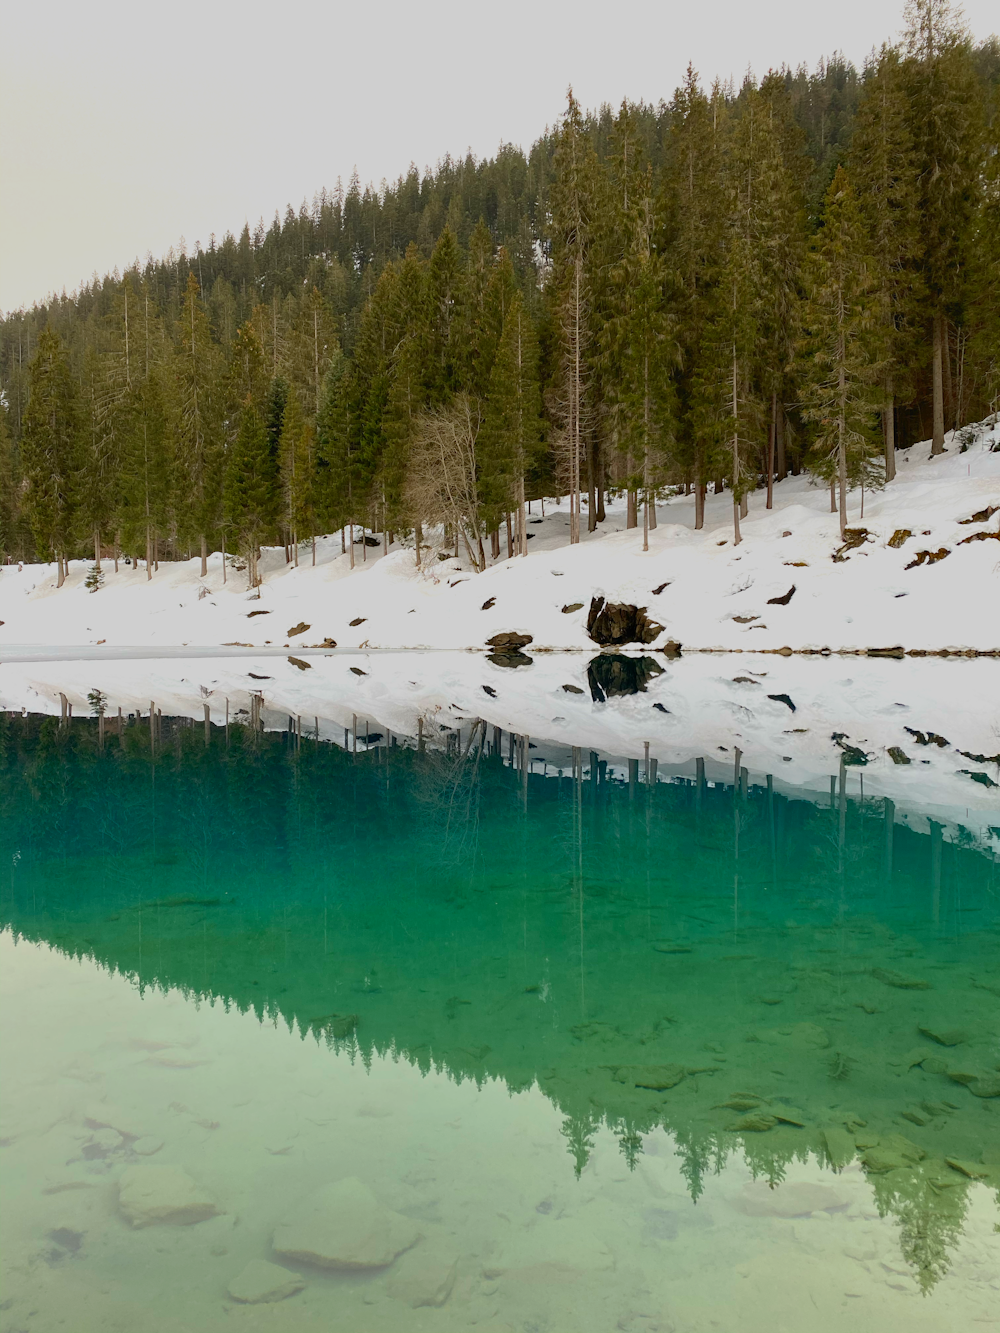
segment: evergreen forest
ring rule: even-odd
[[[997,411],[1000,398],[1000,41],[974,42],[947,0],[910,0],[902,39],[873,53],[861,71],[842,58],[705,88],[692,68],[670,101],[584,111],[570,91],[562,118],[525,152],[508,145],[487,161],[444,159],[435,170],[363,189],[356,177],[271,223],[141,262],[0,319],[0,560],[55,560],[61,584],[70,558],[132,559],[152,574],[159,561],[226,551],[244,560],[254,587],[262,545],[284,545],[288,561],[315,559],[315,535],[340,531],[343,549],[406,542],[420,565],[442,542],[477,568],[526,551],[525,503],[542,495],[568,496],[571,543],[603,521],[608,496],[627,496],[628,527],[654,528],[657,497],[684,492],[701,527],[707,490],[731,492],[735,541],[750,503],[771,506],[773,481],[806,470],[828,489],[844,530],[850,489],[892,484],[896,449],[927,438],[942,453],[948,432]]]

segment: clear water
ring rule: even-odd
[[[847,793],[842,769],[828,800],[793,799],[764,783],[704,782],[702,765],[678,779],[579,750],[562,772],[526,772],[519,738],[484,727],[443,748],[381,736],[358,754],[287,733],[165,720],[99,736],[96,720],[0,718],[0,909],[4,1020],[2,1195],[3,1331],[195,1333],[218,1330],[675,1330],[963,1330],[1000,1327],[1000,967],[1000,876],[994,859],[970,838],[909,830],[885,803]],[[312,1194],[348,1177],[360,1179],[410,1248],[378,1267],[326,1266],[282,1249],[283,1222],[316,1226]],[[203,1216],[138,1213],[129,1193],[157,1165],[186,1173]],[[268,1269],[272,1300],[241,1302],[239,1276],[256,1259],[278,1265],[294,1292]]]

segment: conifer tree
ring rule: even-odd
[[[247,562],[249,590],[260,585],[259,562],[260,546],[273,522],[273,501],[271,463],[265,424],[252,398],[248,395],[238,414],[238,430],[227,456],[224,496],[226,521],[236,536],[236,548]]]
[[[537,457],[541,436],[540,403],[537,373],[537,346],[531,322],[520,293],[516,293],[508,310],[492,370],[477,451],[481,508],[487,531],[495,532],[511,509],[516,515],[513,538],[513,554],[527,555],[525,479]]]
[[[877,298],[862,213],[845,170],[839,167],[826,198],[824,221],[811,256],[809,297],[805,318],[810,342],[805,381],[806,417],[816,425],[812,467],[820,476],[837,481],[841,540],[846,540],[848,489],[857,485],[880,486],[884,473],[878,427],[882,365],[880,358],[882,339]]]
[[[213,531],[219,517],[222,452],[220,435],[221,411],[217,354],[213,343],[197,280],[192,271],[189,275],[178,322],[175,370],[178,397],[174,430],[177,452],[178,478],[183,508],[182,513],[186,533],[200,541],[201,577],[207,577],[208,534]]]
[[[303,412],[297,395],[294,391],[289,394],[283,419],[280,447],[284,512],[283,516],[289,535],[294,565],[298,567],[298,547],[306,533],[315,538],[314,511],[315,427]]]
[[[996,298],[1000,288],[1000,85],[994,92],[992,114],[986,138],[987,159],[978,211],[974,223],[974,238],[971,245],[968,278],[967,315],[970,324],[968,344],[965,349],[968,368],[960,364],[958,401],[961,408],[965,400],[965,383],[978,391],[976,396],[995,416],[1000,410],[1000,301]]]
[[[0,561],[19,558],[24,552],[20,499],[21,490],[18,463],[8,419],[10,408],[0,402]]]
[[[558,360],[553,397],[560,428],[559,437],[570,502],[570,544],[580,542],[581,480],[584,461],[585,432],[590,423],[588,356],[591,352],[590,295],[590,251],[596,199],[596,157],[588,140],[582,110],[570,89],[567,108],[555,137],[553,156],[554,179],[550,191],[552,274],[548,289],[558,341]]]
[[[72,538],[74,490],[80,456],[80,430],[78,396],[66,351],[58,334],[47,325],[42,332],[29,370],[30,394],[24,419],[21,452],[21,469],[24,482],[23,503],[39,552],[55,558],[57,565],[57,586],[61,587],[68,571],[68,553]]]
[[[175,493],[175,453],[171,421],[176,419],[176,381],[169,363],[165,335],[148,282],[144,281],[138,294],[137,314],[131,328],[127,367],[130,389],[115,407],[121,414],[121,470],[116,518],[116,540],[133,552],[144,549],[148,581],[153,575],[160,539],[176,526]],[[118,357],[119,377],[123,348],[119,344]],[[118,327],[124,335],[124,318]]]
[[[873,289],[878,301],[880,323],[884,337],[883,358],[886,370],[883,386],[884,403],[882,408],[886,482],[895,476],[895,405],[898,394],[912,392],[913,385],[906,368],[914,363],[914,338],[919,319],[917,168],[902,61],[897,50],[885,46],[870,71],[860,98],[847,166],[864,219],[872,265]]]
[[[972,219],[976,211],[982,178],[982,108],[968,38],[959,16],[948,0],[909,0],[906,11],[907,92],[918,170],[921,260],[931,324],[932,454],[943,453],[952,377],[948,332],[949,318],[960,315]]]
[[[427,347],[425,369],[425,380],[429,399],[432,404],[445,404],[453,394],[465,388],[465,358],[461,332],[467,325],[465,272],[458,243],[452,229],[446,225],[439,238],[427,266],[426,289]]]
[[[704,527],[706,486],[710,478],[720,474],[717,434],[713,428],[712,413],[700,412],[695,388],[705,350],[707,325],[717,297],[725,226],[722,146],[726,127],[726,110],[719,86],[714,87],[710,101],[699,87],[695,71],[689,65],[684,85],[676,91],[672,105],[670,156],[664,179],[664,247],[677,276],[673,300],[677,318],[681,363],[677,378],[679,462],[695,484],[695,529]]]
[[[643,503],[643,550],[648,550],[648,529],[655,526],[655,489],[664,477],[674,439],[674,391],[671,375],[677,361],[676,337],[666,307],[667,267],[654,242],[661,225],[655,214],[651,167],[643,163],[635,143],[632,110],[624,104],[615,126],[622,151],[613,164],[612,198],[617,252],[607,279],[605,300],[609,308],[600,339],[604,391],[614,439],[624,458],[626,482],[630,495],[628,526],[637,525],[634,496],[641,492]]]

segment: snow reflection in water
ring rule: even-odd
[[[296,719],[281,733],[252,704],[240,726],[161,718],[125,726],[80,719],[4,718],[0,751],[0,841],[6,1030],[3,1164],[6,1328],[236,1329],[713,1329],[967,1329],[996,1308],[996,1192],[1000,1184],[996,860],[976,836],[930,822],[928,835],[897,823],[891,801],[863,799],[841,764],[826,802],[750,781],[736,747],[668,773],[649,762],[531,741],[482,723],[400,737],[368,720],[339,746],[312,740]],[[341,1221],[369,1211],[368,1247]]]

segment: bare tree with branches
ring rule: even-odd
[[[429,525],[440,525],[452,531],[463,543],[473,569],[480,573],[486,565],[477,481],[476,447],[480,426],[479,411],[467,394],[460,394],[446,407],[422,412],[414,425],[406,487],[407,504],[414,521]]]

